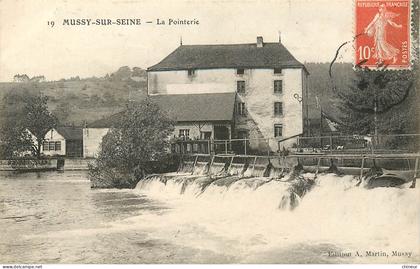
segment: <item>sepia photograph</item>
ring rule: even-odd
[[[264,265],[313,267],[326,264],[334,268],[345,265],[367,268],[382,265],[391,268],[418,268],[420,260],[420,167],[419,0],[46,0],[0,0],[0,265],[4,269],[81,267],[90,268],[101,265],[111,268],[158,264],[167,267],[183,264],[223,266]]]

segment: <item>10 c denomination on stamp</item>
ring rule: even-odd
[[[409,69],[411,60],[410,45],[410,14],[411,0],[355,0],[355,29],[356,33],[355,44],[355,65],[372,69],[385,67],[389,69]]]

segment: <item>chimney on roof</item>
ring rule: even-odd
[[[281,31],[278,31],[279,43],[281,43]]]
[[[262,36],[258,36],[257,39],[257,47],[259,48],[263,47],[264,43],[263,45],[263,37]]]

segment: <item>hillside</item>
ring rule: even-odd
[[[46,82],[35,82],[37,81],[0,83],[0,120],[14,112],[18,113],[20,104],[25,95],[41,93],[49,97],[49,110],[53,112],[58,118],[61,125],[82,125],[106,117],[122,110],[129,99],[137,98],[144,98],[147,93],[147,89],[146,74],[145,70],[138,68],[121,67],[118,71],[100,78],[91,78],[81,79],[77,77],[65,80]]]
[[[99,78],[94,77],[82,79],[75,77],[58,81],[46,82],[41,79],[30,80],[26,75],[19,75],[15,80],[21,82],[0,83],[0,121],[8,116],[19,113],[23,99],[27,95],[41,93],[49,97],[49,108],[58,118],[61,125],[74,125],[79,126],[99,120],[121,111],[129,100],[146,98],[147,92],[147,75],[145,70],[136,67],[132,68],[125,66],[120,68],[115,72]],[[309,96],[309,115],[313,118],[319,118],[320,112],[317,106],[317,96],[325,116],[337,122],[343,117],[342,104],[338,94],[348,91],[355,80],[355,74],[350,63],[334,63],[332,70],[332,77],[329,76],[329,63],[304,63],[310,74],[308,78]],[[396,114],[401,114],[402,109],[396,109],[388,118]]]
[[[25,95],[41,93],[49,97],[49,108],[58,118],[61,125],[81,125],[105,118],[122,110],[129,99],[140,99],[145,97],[147,92],[146,71],[137,67],[131,68],[124,66],[117,71],[99,78],[94,77],[83,79],[76,77],[49,82],[26,79],[15,80],[21,82],[0,83],[0,119],[19,110],[19,105]],[[316,107],[316,96],[318,96],[324,113],[335,119],[341,113],[338,108],[340,101],[333,90],[332,81],[336,84],[337,89],[346,90],[351,81],[352,72],[352,65],[348,63],[338,63],[333,66],[333,81],[328,77],[329,63],[304,63],[310,73],[309,80],[309,98],[310,108],[313,112],[309,114],[317,118],[318,114]],[[26,77],[22,75],[18,78]]]
[[[309,100],[310,108],[313,108],[316,104],[316,95],[318,98],[324,114],[338,122],[341,112],[339,108],[341,103],[341,101],[338,96],[338,92],[343,91],[347,91],[354,78],[354,71],[351,63],[335,63],[332,68],[332,79],[329,75],[329,71],[330,63],[305,63],[306,68],[310,74],[308,78],[309,94]]]

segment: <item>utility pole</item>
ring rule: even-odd
[[[378,120],[377,115],[378,105],[377,94],[377,90],[375,86],[374,88],[374,143],[377,144],[378,142]],[[372,146],[373,148],[373,145]]]

